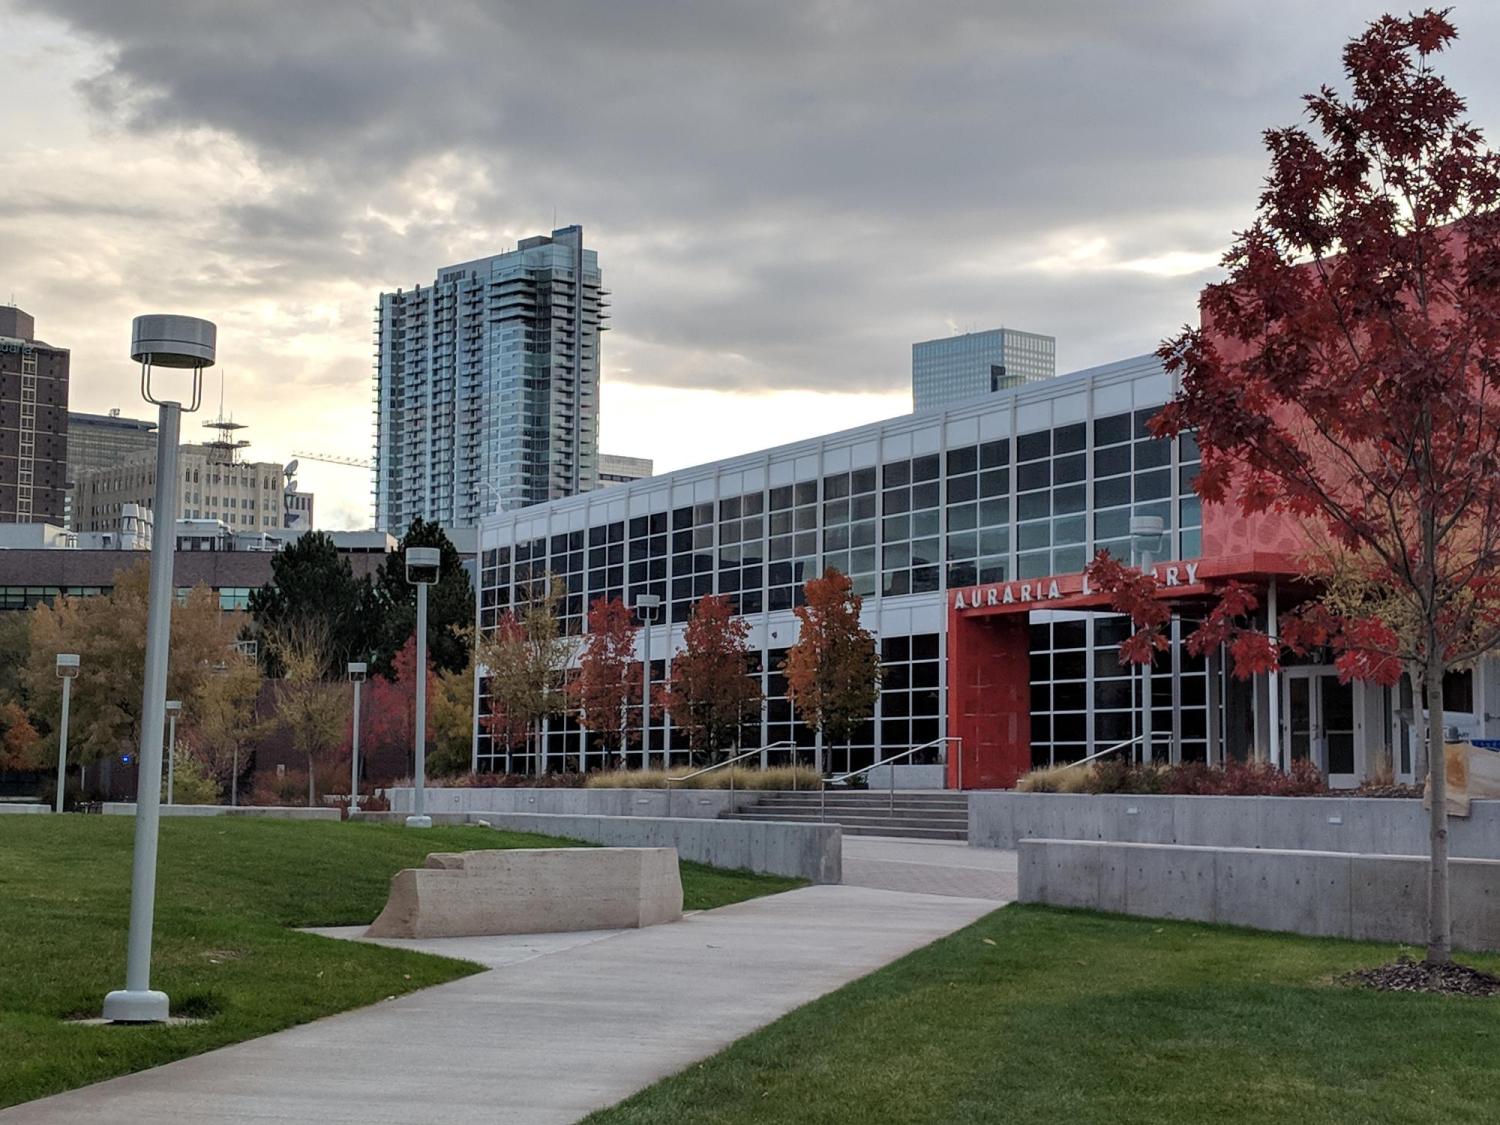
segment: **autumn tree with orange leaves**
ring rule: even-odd
[[[579,655],[577,672],[566,688],[568,699],[578,711],[580,721],[586,729],[601,736],[608,745],[617,745],[623,758],[626,748],[627,706],[639,684],[639,662],[633,658],[637,629],[631,612],[619,597],[595,599],[589,609],[586,635]]]
[[[669,680],[659,695],[673,724],[687,735],[694,752],[711,753],[737,746],[741,725],[754,715],[763,694],[757,681],[750,676],[749,625],[734,614],[728,598],[707,594],[696,604],[685,630],[683,649],[672,657]]]
[[[1426,699],[1431,797],[1428,962],[1444,963],[1450,955],[1443,680],[1446,670],[1473,662],[1500,642],[1500,160],[1465,117],[1465,103],[1433,69],[1432,59],[1457,37],[1446,13],[1430,10],[1408,18],[1382,17],[1344,49],[1348,95],[1325,87],[1305,99],[1309,125],[1266,132],[1271,165],[1256,220],[1225,255],[1228,278],[1204,291],[1201,328],[1187,328],[1158,351],[1182,389],[1152,423],[1158,437],[1194,432],[1203,457],[1196,489],[1205,502],[1233,505],[1246,514],[1281,513],[1306,527],[1311,571],[1324,580],[1326,594],[1282,618],[1278,641],[1244,623],[1257,601],[1245,588],[1232,588],[1188,643],[1193,652],[1230,643],[1239,676],[1274,668],[1286,650],[1332,649],[1340,676],[1392,683],[1405,671]],[[1138,629],[1123,655],[1139,661],[1160,643],[1161,621],[1139,576],[1101,559],[1090,575],[1134,616]]]
[[[872,717],[879,692],[881,669],[875,637],[860,624],[862,598],[854,592],[851,580],[836,568],[829,568],[822,577],[805,582],[805,604],[794,609],[800,624],[799,639],[788,651],[781,667],[787,679],[787,695],[804,724],[821,734],[826,741],[847,741],[860,723]]]

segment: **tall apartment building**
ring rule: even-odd
[[[584,248],[582,227],[574,225],[522,240],[514,251],[442,268],[431,286],[381,294],[375,313],[376,365],[375,521],[378,528],[399,533],[418,517],[457,527],[475,526],[484,512],[517,508],[592,490],[597,484],[600,337],[608,306],[595,251]]]
[[[69,351],[35,339],[34,318],[15,306],[0,306],[0,522],[64,522],[68,431]]]
[[[249,443],[233,436],[242,426],[220,418],[205,424],[219,433],[214,440],[179,447],[178,497],[173,520],[218,520],[237,533],[265,533],[311,523],[313,494],[288,492],[285,469],[278,462],[248,462],[240,454]],[[114,464],[80,473],[74,483],[74,530],[85,533],[121,530],[121,519],[131,504],[150,510],[154,502],[156,457],[154,450],[136,453]],[[153,512],[153,518],[161,522],[160,514]],[[291,497],[298,498],[294,510]]]
[[[119,409],[111,409],[107,415],[69,411],[67,453],[67,482],[68,492],[64,526],[71,529],[73,525],[73,485],[81,474],[118,465],[141,454],[155,455],[157,422],[123,417]]]
[[[912,347],[912,389],[915,412],[943,408],[987,394],[1051,378],[1055,375],[1055,337],[1001,328],[915,343]]]
[[[653,473],[654,464],[652,459],[613,454],[600,453],[598,465],[598,487],[605,487],[612,484],[625,483],[650,477]]]

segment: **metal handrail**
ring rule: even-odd
[[[942,746],[942,764],[946,766],[948,753],[947,746],[948,742],[962,742],[958,736],[944,736],[855,770],[849,771],[836,777],[823,779],[820,789],[820,821],[824,819],[826,811],[826,792],[830,784],[841,785],[853,777],[865,774],[880,766],[892,766],[897,762],[934,747]],[[890,786],[889,811],[894,812],[895,775],[893,767],[890,772]],[[962,755],[960,751],[959,762],[960,772],[962,767]]]
[[[1065,763],[1059,768],[1068,768],[1085,765],[1097,759],[1124,748],[1143,742],[1146,736],[1142,734],[1070,763]],[[1168,733],[1160,736],[1151,736],[1152,747],[1159,742],[1165,742],[1170,743],[1171,737]]]
[[[795,742],[783,740],[744,752],[728,759],[702,768],[678,777],[666,777],[665,788],[670,794],[673,782],[683,782],[699,776],[731,765],[748,757],[762,755],[772,750],[784,748],[796,750]],[[732,811],[734,805],[734,774],[732,770],[729,774],[729,804]],[[796,785],[794,772],[793,779],[794,790]]]

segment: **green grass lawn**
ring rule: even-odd
[[[714,1057],[586,1119],[589,1125],[640,1123],[859,1123],[1067,1123],[1071,1125],[1256,1122],[1458,1123],[1500,1120],[1500,1001],[1371,992],[1331,983],[1343,971],[1393,959],[1395,948],[1030,907],[1012,906],[786,1016]],[[1466,954],[1463,960],[1495,972],[1500,958]]]
[[[473,827],[436,827],[418,833],[398,825],[211,818],[170,818],[162,820],[152,984],[170,995],[174,1014],[210,1017],[196,1025],[158,1029],[70,1026],[64,1018],[98,1016],[104,993],[123,986],[134,818],[68,815],[0,818],[0,1107],[161,1063],[469,974],[478,968],[464,962],[294,932],[291,927],[368,923],[384,905],[391,875],[435,851],[566,846],[556,839]],[[686,908],[706,909],[802,885],[796,881],[682,864]]]

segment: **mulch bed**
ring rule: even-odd
[[[1421,798],[1424,794],[1424,786],[1394,783],[1388,784],[1379,784],[1367,783],[1348,793],[1348,795],[1369,798]]]
[[[1428,993],[1482,997],[1500,996],[1500,977],[1454,962],[1436,965],[1403,957],[1392,963],[1372,968],[1350,972],[1339,978],[1342,983],[1359,985],[1383,991]]]

